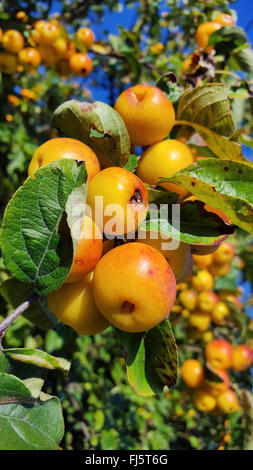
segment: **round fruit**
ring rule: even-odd
[[[217,22],[221,25],[224,26],[234,26],[235,24],[235,23],[231,15],[222,13],[220,13],[215,20]]]
[[[93,272],[80,281],[72,284],[64,284],[57,290],[50,293],[47,298],[48,307],[55,316],[65,324],[71,327],[80,334],[91,335],[102,332],[109,326],[109,322],[101,315],[95,303],[92,288],[92,284]]]
[[[206,255],[193,255],[193,259],[194,265],[201,269],[203,269],[207,268],[211,265],[213,260],[212,255],[213,254],[208,254]]]
[[[163,238],[160,233],[150,231],[145,233],[146,239],[139,238],[139,241],[149,245],[161,252],[168,262],[175,276],[177,283],[184,279],[184,277],[188,272],[190,268],[191,272],[193,264],[190,245],[180,242],[178,248],[174,249],[169,249],[166,244],[175,243],[172,239],[167,240]]]
[[[230,264],[228,263],[219,264],[217,263],[213,263],[209,268],[210,273],[214,276],[225,276],[230,270]]]
[[[18,53],[24,46],[24,40],[23,36],[19,31],[12,29],[6,31],[3,36],[2,44],[5,50],[12,53]]]
[[[224,264],[230,262],[233,258],[235,254],[235,249],[233,245],[229,242],[227,241],[223,241],[213,255],[213,262],[219,264]]]
[[[204,388],[197,388],[193,393],[193,400],[195,405],[198,410],[203,411],[210,411],[214,409],[216,405],[216,399]]]
[[[233,350],[232,369],[238,371],[242,371],[246,369],[251,366],[252,362],[252,351],[247,345],[243,344],[238,346]]]
[[[203,291],[198,294],[198,297],[197,301],[199,309],[203,312],[209,313],[213,311],[216,305],[219,301],[219,297],[212,291]]]
[[[189,359],[184,362],[182,366],[180,371],[181,375],[182,378],[187,385],[192,388],[198,387],[203,383],[204,379],[204,371],[202,366],[199,361],[193,359]]]
[[[92,71],[93,70],[93,66],[92,61],[88,55],[80,52],[72,54],[69,60],[70,69],[75,75],[85,77],[89,75]]]
[[[90,28],[85,27],[81,27],[76,33],[76,39],[81,43],[88,48],[92,46],[95,40],[95,36],[93,32]]]
[[[181,291],[179,295],[179,300],[182,305],[187,309],[189,310],[193,310],[196,308],[197,304],[197,296],[196,292],[190,289],[186,289],[186,290]]]
[[[217,406],[221,412],[226,413],[231,413],[240,409],[240,407],[238,399],[234,391],[230,389],[227,389],[217,397]]]
[[[41,57],[37,49],[31,47],[29,48],[25,48],[20,51],[18,55],[18,59],[20,64],[24,66],[26,69],[30,70],[39,66],[41,62]]]
[[[42,63],[45,66],[49,67],[57,63],[58,57],[57,53],[53,47],[52,45],[40,44],[38,47],[38,51],[41,57]]]
[[[102,235],[99,229],[95,223],[88,216],[84,216],[81,232],[78,239],[77,247],[70,272],[65,282],[70,283],[80,280],[94,269],[100,258],[102,254],[103,248],[103,244]]]
[[[177,140],[169,139],[157,143],[148,148],[142,155],[137,168],[137,175],[146,183],[150,185],[154,185],[160,177],[171,177],[177,172],[185,168],[194,162],[194,158],[190,149],[188,146]],[[173,183],[159,183],[159,185],[165,188],[169,191],[177,193],[181,197],[185,197],[189,191]]]
[[[151,145],[164,139],[170,132],[174,124],[175,118],[175,113],[173,105],[159,88],[144,84],[139,84],[124,91],[118,98],[115,104],[115,110],[120,114],[124,121],[128,131],[132,145],[143,146]]]
[[[128,332],[139,332],[147,330],[153,327],[169,316],[172,307],[175,301],[176,295],[176,281],[173,273],[164,257],[156,249],[144,244],[135,242],[119,246],[106,253],[100,260],[95,268],[94,275],[93,290],[96,303],[98,308],[101,312],[113,325],[121,330]]]
[[[225,302],[220,301],[218,302],[217,302],[213,309],[211,313],[211,319],[214,324],[219,325],[223,325],[225,324],[230,312],[228,307]]]
[[[218,30],[222,27],[221,24],[215,21],[209,21],[211,22],[206,22],[201,24],[197,29],[196,34],[196,40],[197,44],[200,49],[205,49],[208,44],[209,37],[214,31]],[[211,49],[214,46],[209,46],[207,47]]]
[[[193,276],[192,275],[191,281],[192,287],[199,292],[201,292],[207,290],[212,290],[214,285],[214,280],[212,275],[206,270],[199,270],[197,274]]]
[[[44,45],[50,45],[54,44],[59,37],[60,37],[61,33],[59,26],[54,24],[50,22],[42,22],[38,28],[40,35],[40,43]]]
[[[88,186],[87,199],[87,204],[91,210],[93,217],[101,231],[111,236],[117,236],[131,232],[135,232],[139,225],[146,217],[148,202],[148,191],[140,179],[131,172],[123,168],[117,167],[110,167],[103,170],[94,177]]]
[[[46,142],[39,147],[38,147],[33,156],[28,169],[28,175],[33,176],[35,171],[43,166],[56,160],[66,158],[85,162],[88,175],[88,182],[90,182],[95,175],[100,172],[100,164],[93,150],[83,143],[75,139],[67,138],[55,138]]]
[[[220,369],[228,369],[232,366],[232,361],[233,349],[231,345],[228,341],[220,339],[215,339],[207,344],[205,348],[205,354],[207,362],[209,362],[211,366]]]
[[[211,320],[210,316],[209,314],[197,311],[193,311],[189,316],[189,325],[193,328],[194,328],[200,332],[204,332],[205,331],[209,328]]]

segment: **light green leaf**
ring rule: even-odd
[[[176,173],[172,178],[162,178],[157,182],[173,182],[187,189],[200,200],[215,208],[221,209],[226,215],[232,223],[253,234],[253,194],[252,190],[253,178],[253,169],[244,163],[217,160],[215,159],[205,159],[191,165],[185,169]]]
[[[118,166],[124,166],[129,158],[130,152],[130,139],[125,124],[121,117],[113,108],[106,104],[98,101],[93,103],[83,102],[79,102],[75,100],[71,100],[64,103],[56,109],[53,119],[53,125],[67,136],[73,138],[80,140],[93,149],[100,161],[102,167],[117,165]]]
[[[12,348],[10,349],[5,349],[3,352],[7,358],[16,361],[20,361],[20,362],[51,370],[59,370],[65,374],[69,373],[70,364],[67,360],[63,358],[59,358],[52,356],[45,352],[41,350],[24,348]]]

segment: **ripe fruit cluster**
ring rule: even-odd
[[[169,316],[176,297],[176,283],[191,274],[192,266],[191,246],[182,242],[173,250],[163,249],[163,239],[158,233],[158,238],[153,239],[153,232],[148,232],[146,240],[138,236],[137,229],[146,217],[149,202],[148,191],[144,183],[152,183],[147,172],[150,165],[155,175],[154,183],[161,176],[169,176],[193,162],[193,157],[189,148],[184,144],[175,140],[165,140],[174,124],[175,114],[173,106],[161,89],[147,85],[138,85],[123,92],[116,101],[115,108],[124,120],[133,145],[149,146],[143,154],[135,174],[124,168],[112,166],[101,170],[99,161],[93,150],[83,143],[71,138],[55,138],[41,145],[34,154],[27,173],[32,177],[41,166],[60,158],[69,158],[81,161],[85,161],[88,175],[87,198],[87,207],[71,270],[65,284],[57,291],[48,295],[48,304],[53,313],[65,323],[84,334],[93,334],[98,332],[98,322],[102,331],[109,323],[124,331],[131,332],[143,331],[153,327]],[[93,296],[93,316],[94,328],[91,324],[90,312],[86,312],[86,305],[91,306],[90,296]],[[176,185],[165,185],[167,189],[177,192],[181,198],[185,193]],[[114,221],[114,205],[118,206],[121,210],[119,223]],[[76,295],[70,295],[72,284]],[[101,314],[105,320],[101,323]],[[122,236],[125,242],[122,246]]]
[[[232,302],[239,309],[243,308],[239,300],[238,292],[222,290],[214,292],[214,287],[215,277],[223,276],[227,274],[231,268],[231,261],[236,258],[239,263],[242,261],[236,256],[234,245],[226,239],[219,246],[215,252],[204,255],[197,255],[193,254],[194,270],[194,274],[186,281],[177,285],[178,293],[177,300],[173,310],[181,314],[188,319],[189,335],[196,338],[202,336],[207,338],[212,336],[211,325],[218,326],[222,326],[227,324],[230,318],[230,309],[226,301]]]
[[[215,339],[207,343],[205,350],[205,360],[208,366],[215,375],[211,378],[205,373],[205,369],[197,359],[189,359],[184,362],[181,367],[181,376],[183,380],[188,387],[193,401],[196,407],[200,411],[211,412],[215,415],[234,412],[240,410],[239,400],[232,387],[228,373],[228,368],[237,371],[243,371],[252,365],[252,351],[247,345],[243,344],[234,347],[227,341],[223,339]]]
[[[0,29],[0,40],[3,50],[0,55],[0,68],[3,73],[8,74],[25,71],[34,72],[41,64],[47,67],[55,66],[60,74],[65,77],[72,73],[78,76],[86,77],[92,72],[93,66],[92,60],[87,54],[87,50],[93,45],[95,38],[93,31],[87,27],[81,27],[75,34],[73,38],[69,36],[68,32],[62,24],[56,19],[47,21],[41,20],[36,21],[33,25],[26,25],[28,34],[27,41],[21,32],[15,29],[11,29],[4,32]]]

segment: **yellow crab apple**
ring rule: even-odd
[[[87,204],[92,213],[93,219],[95,220],[101,231],[110,236],[119,236],[131,232],[135,232],[139,225],[146,217],[148,202],[148,191],[140,179],[131,172],[126,169],[119,167],[109,167],[99,172],[92,180],[88,186],[87,197]]]
[[[201,388],[196,388],[193,392],[193,401],[196,407],[199,411],[206,411],[208,412],[212,410],[216,407],[216,399],[205,388],[206,387],[199,387]]]
[[[110,323],[119,329],[128,332],[140,332],[152,328],[168,317],[176,297],[176,283],[174,275],[166,260],[160,252],[153,248],[143,243],[134,242],[119,246],[111,250],[102,257],[96,266],[94,271],[93,290],[95,301],[99,310],[107,319]]]
[[[210,315],[207,313],[206,313],[199,311],[195,311],[191,312],[188,319],[190,327],[195,328],[197,331],[202,332],[206,331],[209,328],[211,320]]]
[[[224,413],[231,413],[235,411],[239,411],[240,407],[239,402],[237,396],[234,391],[228,388],[228,389],[221,393],[217,398],[217,406],[220,411]]]
[[[58,289],[50,293],[47,298],[48,307],[53,314],[66,325],[71,327],[80,334],[89,335],[93,335],[101,332],[108,328],[109,323],[99,311],[96,305],[92,289],[93,276],[93,272],[81,280],[72,284],[64,284]]]
[[[190,165],[194,162],[193,154],[188,146],[178,140],[172,139],[168,139],[161,142],[156,143],[144,151],[138,163],[137,174],[141,180],[150,185],[154,185],[160,177],[172,177],[174,174]],[[185,197],[189,191],[176,184],[166,182],[168,183],[159,183],[159,185],[172,192],[179,194],[180,198]]]
[[[230,311],[226,303],[221,301],[218,301],[212,310],[211,313],[211,319],[214,324],[219,325],[224,325],[230,313]]]
[[[115,104],[114,108],[121,116],[124,121],[129,134],[132,145],[141,146],[151,145],[162,140],[168,136],[174,124],[175,118],[175,113],[173,105],[162,91],[157,87],[144,84],[139,84],[129,88],[120,94]]]
[[[219,301],[219,297],[212,291],[205,290],[207,291],[203,291],[198,294],[197,303],[199,308],[202,312],[211,313],[214,309],[216,305]]]
[[[56,160],[66,158],[85,162],[88,175],[88,182],[90,182],[95,175],[100,171],[100,165],[97,157],[93,150],[85,144],[75,139],[61,137],[49,140],[37,148],[33,156],[28,169],[28,175],[33,176],[35,171],[43,166]]]
[[[194,291],[190,289],[185,289],[179,293],[179,300],[180,302],[183,306],[184,307],[189,310],[194,310],[197,306],[197,293]]]
[[[206,270],[202,269],[204,270],[199,270],[196,275],[192,276],[191,280],[191,284],[194,289],[199,292],[200,292],[213,289],[214,284],[214,280],[212,274]]]

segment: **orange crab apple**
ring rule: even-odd
[[[189,310],[193,310],[196,308],[197,304],[197,293],[194,291],[190,289],[186,289],[186,290],[181,291],[179,295],[179,300],[180,302],[183,306],[184,307]]]
[[[198,360],[190,359],[183,362],[180,373],[183,380],[189,387],[194,388],[198,387],[203,383],[204,379],[204,371],[202,366]]]
[[[85,77],[89,75],[92,71],[93,70],[93,66],[92,61],[88,55],[80,52],[77,52],[72,54],[69,60],[69,65],[71,70],[75,75]]]
[[[53,45],[60,36],[61,34],[61,30],[59,26],[50,22],[42,22],[37,28],[36,30],[38,30],[40,34],[40,38],[39,39],[41,44],[48,45]]]
[[[76,33],[76,39],[82,44],[88,48],[92,46],[95,40],[95,36],[93,32],[90,28],[86,27],[81,27],[83,28],[78,29]]]
[[[139,225],[146,217],[148,202],[148,191],[140,179],[131,172],[126,169],[119,167],[109,167],[99,172],[92,180],[88,186],[87,197],[87,204],[91,210],[94,219],[102,232],[111,237],[112,235],[117,236],[131,232],[135,232]]]
[[[216,263],[213,263],[209,268],[211,274],[213,274],[213,276],[225,276],[230,270],[230,264],[228,263],[224,263],[220,264]]]
[[[214,339],[207,344],[205,348],[205,354],[207,362],[209,362],[211,366],[220,369],[225,369],[225,370],[230,368],[232,364],[233,349],[230,343],[223,339]]]
[[[162,91],[157,87],[144,84],[139,84],[125,90],[118,98],[115,104],[115,109],[121,116],[124,121],[128,131],[132,145],[141,146],[148,146],[160,141],[167,137],[173,127],[175,119],[175,113],[173,105]]]
[[[91,335],[102,332],[110,326],[109,322],[105,318],[99,311],[96,305],[92,289],[93,272],[81,280],[72,284],[64,284],[57,290],[51,292],[47,297],[48,307],[53,314],[66,325],[71,327],[80,334]]]
[[[219,301],[219,297],[212,291],[205,290],[207,291],[203,291],[198,294],[197,303],[199,308],[202,312],[211,313]]]
[[[238,371],[242,371],[246,369],[251,366],[253,356],[252,351],[246,344],[242,344],[233,349],[232,369]]]
[[[70,272],[65,282],[70,283],[75,282],[80,280],[94,269],[96,265],[101,257],[103,249],[103,244],[102,235],[99,229],[93,220],[87,216],[84,216],[80,234],[78,239],[77,246],[73,261]]]
[[[174,275],[166,260],[160,252],[150,246],[136,242],[132,242],[119,246],[111,250],[102,257],[96,266],[94,272],[93,289],[95,301],[99,310],[107,319],[110,323],[119,329],[128,332],[140,332],[152,328],[168,317],[176,297],[176,283]]]
[[[190,149],[186,144],[174,139],[168,139],[161,142],[156,143],[144,151],[139,161],[137,169],[137,175],[146,183],[150,185],[154,185],[160,177],[172,177],[174,174],[190,165],[194,162],[194,158]],[[169,191],[179,194],[180,198],[185,197],[189,191],[176,184],[166,182],[168,183],[159,183],[159,185],[165,188]]]
[[[190,245],[185,243],[170,239],[164,239],[159,231],[159,233],[148,231],[145,234],[145,239],[139,237],[139,241],[149,245],[161,252],[168,262],[175,276],[177,283],[184,279],[184,275],[185,276],[189,269],[192,270],[193,264]],[[177,244],[175,248],[173,248],[173,244]]]
[[[2,41],[3,48],[9,52],[14,53],[18,53],[24,46],[24,40],[23,36],[19,31],[12,29],[5,31]]]
[[[93,150],[85,144],[75,139],[61,137],[59,138],[55,138],[48,141],[38,147],[33,156],[28,169],[28,175],[33,176],[35,171],[43,166],[56,160],[66,158],[85,162],[88,175],[88,182],[90,182],[95,175],[100,171],[100,165],[97,157]]]
[[[39,51],[35,48],[29,47],[21,50],[18,55],[18,60],[20,64],[24,66],[24,68],[29,70],[37,68],[40,65],[41,61],[41,57]]]
[[[207,47],[209,38],[212,33],[222,28],[221,24],[216,21],[211,21],[200,24],[196,32],[196,42],[199,48],[200,49],[204,49]],[[208,46],[209,50],[213,48],[213,46]]]

